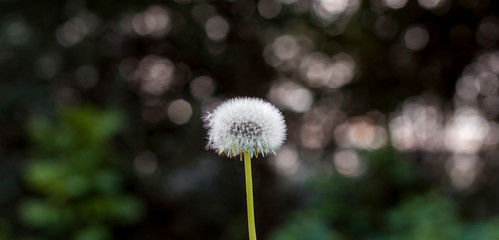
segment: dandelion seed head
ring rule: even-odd
[[[230,99],[222,103],[212,112],[206,111],[203,119],[208,132],[208,141],[207,148],[212,149],[219,153],[231,157],[247,152],[251,157],[271,153],[275,153],[281,146],[285,140],[286,128],[283,116],[279,110],[271,104],[261,99],[257,98],[242,97]]]

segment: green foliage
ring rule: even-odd
[[[10,224],[6,221],[4,219],[0,219],[0,240],[6,240],[11,239],[10,234],[11,236],[10,228]]]
[[[284,227],[275,232],[271,239],[278,240],[300,240],[304,239],[311,240],[343,240],[343,238],[338,235],[325,224],[324,219],[318,218],[317,216],[309,215],[297,215]]]
[[[420,240],[429,239],[437,239],[446,240],[461,239],[463,232],[463,226],[459,218],[456,213],[456,209],[451,199],[435,193],[428,193],[430,194],[415,197],[403,203],[388,214],[388,222],[387,227],[391,233],[390,235],[396,239]]]
[[[124,126],[123,117],[117,112],[105,112],[90,108],[72,108],[61,112],[56,121],[51,122],[46,119],[35,119],[30,123],[29,132],[34,145],[33,157],[26,168],[24,178],[27,186],[36,196],[24,200],[20,206],[20,217],[26,225],[42,233],[43,237],[60,238],[67,236],[76,239],[110,239],[112,227],[117,224],[129,224],[140,219],[143,209],[142,203],[136,198],[127,194],[124,190],[124,175],[112,164],[114,156],[110,143],[111,137],[120,131]]]
[[[406,155],[400,154],[389,148],[363,153],[363,158],[366,162],[368,170],[363,176],[355,177],[346,177],[339,174],[324,174],[311,180],[309,184],[311,188],[310,194],[314,196],[304,209],[296,211],[291,219],[275,232],[271,239],[275,240],[288,239],[310,239],[381,240],[425,240],[429,239],[442,240],[474,240],[499,239],[499,233],[497,229],[499,219],[494,219],[476,223],[464,219],[460,216],[457,206],[457,202],[451,197],[428,186],[423,185],[416,173],[417,167],[413,165]]]

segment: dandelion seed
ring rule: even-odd
[[[285,139],[286,126],[281,112],[271,104],[261,99],[244,97],[230,99],[221,104],[212,112],[206,113],[204,119],[205,124],[208,129],[208,143],[207,147],[214,150],[221,155],[224,154],[229,157],[232,157],[245,152],[249,153],[251,157],[256,156],[260,154],[264,156],[269,153],[275,153],[280,147]]]

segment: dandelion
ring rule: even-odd
[[[203,119],[208,130],[208,141],[207,148],[215,150],[220,155],[225,155],[231,158],[239,155],[240,161],[244,157],[247,201],[248,211],[248,222],[249,236],[250,240],[256,240],[256,233],[254,221],[253,198],[251,167],[251,157],[260,155],[264,156],[269,153],[275,154],[284,142],[286,129],[284,119],[280,111],[271,104],[261,99],[244,97],[229,99],[217,107],[213,112],[208,112]]]
[[[270,152],[275,154],[284,141],[286,128],[282,114],[271,104],[263,100],[256,98],[234,98],[226,101],[216,108],[212,113],[208,113],[205,117],[205,122],[208,129],[208,148],[214,149],[220,155],[224,154],[230,157],[241,155],[246,152],[252,157],[259,154],[264,155]]]

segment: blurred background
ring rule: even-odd
[[[132,1],[50,0],[28,1],[0,0],[0,239],[38,240],[173,239],[247,239],[243,164],[205,150],[206,132],[202,125],[201,115],[227,98],[238,96],[253,96],[267,99],[283,111],[288,127],[288,139],[277,155],[256,159],[253,164],[257,232],[260,239],[287,240],[499,240],[499,91],[499,33],[498,0],[208,0]]]

